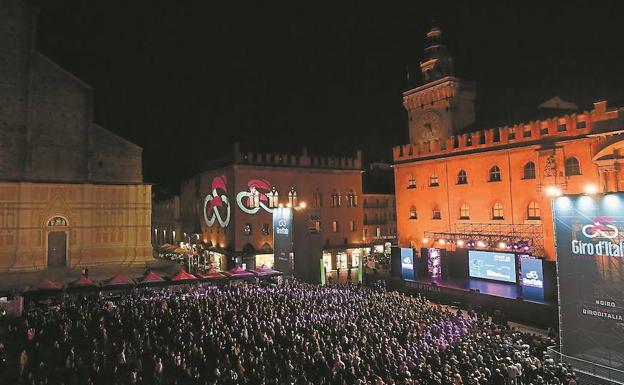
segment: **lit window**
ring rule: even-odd
[[[529,161],[524,165],[523,172],[523,179],[535,179],[536,177],[536,170],[535,163],[531,161]]]
[[[465,170],[460,170],[458,173],[457,180],[457,184],[467,184],[467,174]]]
[[[470,133],[466,135],[466,146],[472,146],[472,133],[471,135]]]
[[[268,203],[269,207],[272,208],[278,207],[279,203],[279,198],[278,193],[276,187],[272,187],[271,191],[267,193]],[[254,191],[258,191],[256,190],[254,189]],[[259,206],[254,206],[257,207]]]
[[[489,172],[489,182],[496,182],[501,181],[501,171],[499,167],[495,165],[495,166],[492,167]]]
[[[409,219],[413,220],[417,219],[417,211],[415,206],[411,206],[409,215]]]
[[[410,175],[409,179],[408,180],[408,187],[406,188],[411,189],[416,188],[416,181],[414,177]]]
[[[340,230],[339,229],[338,221],[334,221],[336,220],[332,221],[332,230],[335,234],[336,233]]]
[[[492,219],[495,220],[500,220],[504,219],[504,216],[503,207],[501,203],[498,202],[494,204],[492,208]]]
[[[467,203],[462,203],[460,207],[460,217],[459,219],[465,220],[470,219],[470,209]]]
[[[515,129],[513,128],[509,128],[508,133],[508,140],[514,140],[516,136],[515,135]]]
[[[368,228],[364,228],[363,231],[363,237],[366,238],[368,237]]]
[[[540,220],[541,216],[540,207],[538,203],[534,201],[530,202],[527,208],[527,219],[532,220]]]
[[[348,206],[351,207],[357,207],[357,196],[351,189],[347,195],[348,201]]]
[[[441,218],[441,214],[440,210],[438,206],[437,206],[433,208],[432,213],[432,219],[436,220],[440,220]]]
[[[439,179],[437,175],[436,174],[432,174],[430,178],[430,181],[429,186],[431,187],[435,187],[439,186]]]
[[[333,190],[331,198],[331,207],[340,207],[341,205],[341,197],[339,193],[335,190]]]
[[[288,195],[288,203],[289,203],[291,207],[293,207],[297,206],[297,201],[298,201],[297,197],[297,193],[294,187],[291,187],[289,192]]]
[[[381,236],[381,229],[382,228],[378,227],[376,229],[376,237],[380,238]]]
[[[565,172],[566,176],[581,175],[580,165],[578,159],[574,157],[570,157],[565,160]]]
[[[351,220],[350,223],[350,231],[352,232],[356,231],[356,224],[354,220]]]

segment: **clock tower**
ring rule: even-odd
[[[403,104],[408,113],[410,143],[430,145],[433,141],[440,141],[443,148],[447,138],[467,127],[474,123],[475,119],[474,99],[476,95],[474,83],[456,78],[453,71],[453,60],[446,47],[442,44],[441,37],[442,32],[438,27],[434,27],[426,34],[427,40],[424,59],[420,64],[424,84],[403,93]]]

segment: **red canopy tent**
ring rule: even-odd
[[[197,277],[189,273],[184,270],[181,270],[180,272],[171,278],[171,281],[175,282],[186,281],[190,281],[197,280]]]
[[[121,274],[117,274],[106,281],[104,282],[104,286],[129,286],[134,285],[137,283],[132,279],[127,277]]]
[[[263,264],[262,266],[256,269],[251,270],[252,273],[256,276],[260,278],[265,277],[269,277],[281,275],[284,273],[274,270]]]
[[[163,283],[165,282],[165,279],[156,273],[152,271],[148,271],[140,280],[139,286],[140,285],[144,286],[149,285],[153,285]]]
[[[256,276],[252,273],[238,266],[227,271],[223,273],[231,279],[241,279],[252,278]]]
[[[81,275],[80,278],[72,282],[68,285],[68,288],[76,288],[74,289],[83,288],[93,288],[97,287],[97,284],[91,279],[84,275]]]
[[[207,280],[214,280],[225,279],[226,275],[218,271],[213,267],[212,267],[205,271],[200,271],[195,274],[202,279]]]

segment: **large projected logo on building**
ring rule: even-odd
[[[203,211],[204,219],[207,226],[210,227],[217,221],[221,227],[227,227],[229,223],[231,213],[229,199],[225,194],[227,193],[227,179],[225,175],[221,175],[214,178],[211,184],[211,193],[207,195],[204,200]]]
[[[621,367],[624,363],[624,194],[614,193],[605,195],[563,196],[554,200],[554,214],[559,292],[562,353],[612,367]]]
[[[252,179],[248,181],[248,191],[242,191],[237,194],[236,199],[239,208],[244,212],[251,215],[256,214],[261,209],[269,213],[273,213],[273,210],[269,201],[269,197],[273,200],[273,192],[271,192],[271,184],[268,180],[262,179]]]

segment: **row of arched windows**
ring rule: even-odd
[[[580,163],[576,157],[567,157],[564,163],[566,177],[567,176],[581,175]],[[527,180],[530,179],[536,179],[536,164],[532,161],[528,161],[523,167],[523,179]],[[502,173],[500,167],[495,165],[489,169],[488,176],[488,182],[497,182],[502,181]],[[456,182],[457,185],[468,184],[468,173],[463,169],[458,172]],[[429,183],[430,188],[439,186],[439,176],[435,173],[430,176]],[[416,182],[414,177],[410,176],[408,183],[408,188],[416,188]]]
[[[330,195],[330,207],[342,207],[342,195],[335,188]],[[348,207],[357,207],[358,201],[357,194],[353,190],[349,190],[349,191],[346,195],[346,199]],[[314,194],[314,207],[323,207],[323,195],[321,191],[317,190]]]
[[[526,220],[541,220],[541,212],[539,203],[535,201],[531,201],[526,207]],[[490,209],[490,219],[495,220],[504,220],[505,217],[503,205],[499,202],[495,202]],[[470,220],[470,206],[466,203],[462,203],[459,207],[459,220]],[[433,207],[431,214],[431,219],[437,220],[442,219],[440,209],[437,205]],[[414,220],[418,219],[418,213],[415,206],[410,206],[409,219]]]

